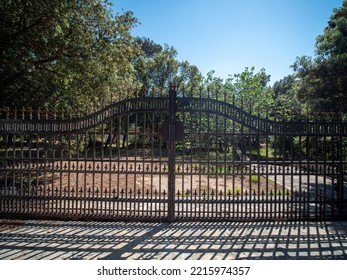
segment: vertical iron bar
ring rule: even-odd
[[[125,181],[125,196],[126,200],[125,205],[125,215],[130,218],[131,214],[132,205],[131,200],[131,193],[128,187],[130,179],[130,176],[131,172],[129,172],[130,168],[129,157],[129,116],[128,113],[125,117],[125,132],[124,130],[125,135],[123,138],[123,142],[125,137],[125,144],[123,143],[123,147],[125,147],[125,172],[126,176]]]
[[[11,213],[13,212],[13,206],[14,198],[13,200],[15,185],[16,187],[16,178],[17,174],[15,168],[16,170],[16,149],[17,135],[15,134],[13,134],[13,141],[12,145],[13,149],[12,151],[13,153],[12,157],[13,159],[11,164],[11,168],[12,178],[11,186],[7,186],[6,184],[7,191],[8,190],[6,194],[8,197],[8,212]],[[30,180],[28,178],[28,189],[30,189],[29,184],[30,184]],[[33,208],[34,206],[34,201],[32,206]]]
[[[180,200],[182,201],[178,206],[178,215],[182,214],[182,217],[189,217],[189,206],[190,208],[192,202],[189,198],[190,194],[188,189],[189,188],[185,189],[185,177],[192,179],[191,175],[189,171],[189,164],[191,164],[191,161],[186,161],[186,154],[188,154],[192,147],[191,143],[190,145],[191,146],[187,148],[184,144],[183,142],[183,148],[181,161],[182,163],[182,181],[181,196]],[[186,118],[186,114],[184,111],[182,120],[184,124],[188,122],[188,126],[190,126],[190,132],[191,130],[191,119],[187,121]],[[191,155],[190,159],[192,159],[192,152]],[[192,114],[190,114],[190,119],[192,116]]]
[[[54,191],[55,173],[55,168],[56,150],[56,139],[55,128],[54,131],[51,136],[52,138],[52,158],[50,163],[49,164],[51,171],[52,180],[50,192],[49,190],[48,194],[50,198],[51,196],[50,203],[50,209],[49,214],[54,214],[54,203],[56,202],[54,198]],[[54,116],[54,120],[56,120],[56,116]]]
[[[218,194],[218,170],[219,152],[220,154],[219,147],[219,141],[220,137],[218,129],[218,114],[215,114],[215,158],[215,185],[215,198],[216,202],[214,203],[212,203],[212,217],[215,218],[218,214],[218,199],[219,201]],[[217,97],[217,90],[216,92],[216,99]]]
[[[134,136],[135,137],[134,142],[134,185],[134,215],[135,217],[139,217],[140,215],[139,210],[140,212],[140,206],[139,208],[140,201],[139,203],[139,198],[136,181],[137,177],[137,161],[138,153],[137,155],[138,150],[138,146],[137,148],[138,142],[138,115],[136,112],[135,117],[135,119]]]
[[[69,215],[73,214],[74,213],[70,213],[71,205],[70,195],[71,179],[71,172],[72,174],[71,167],[71,163],[72,157],[71,159],[72,147],[72,141],[71,137],[72,137],[71,133],[69,133],[68,138],[68,145],[69,149],[67,159],[68,162],[67,167],[67,173],[68,177],[67,188],[67,190],[65,186],[64,195],[64,201],[68,200],[67,201],[67,209],[65,205],[65,210],[66,214]],[[72,202],[73,204],[73,201]]]
[[[258,131],[255,135],[256,139],[255,141],[257,148],[257,174],[257,192],[256,197],[254,194],[253,200],[254,206],[252,207],[256,208],[257,206],[257,215],[254,215],[253,219],[254,218],[260,219],[260,217],[263,217],[260,212],[264,213],[264,205],[260,200],[260,195],[261,191],[260,190],[261,182],[264,177],[262,173],[263,173],[262,167],[260,162],[261,160],[261,143],[260,132]],[[258,112],[258,121],[260,117],[259,111]]]
[[[159,145],[158,149],[159,155],[158,153],[159,159],[157,163],[158,165],[156,171],[158,177],[159,185],[159,203],[158,215],[160,219],[164,213],[165,216],[165,208],[163,208],[163,204],[162,202],[163,198],[165,199],[162,188],[162,144],[163,146],[162,140],[162,136],[161,138],[158,134],[159,140],[158,146]],[[159,117],[160,115],[159,123],[162,124],[163,118],[163,116],[160,112]],[[162,96],[162,89],[161,87],[160,96]],[[158,133],[160,132],[158,131],[157,131]]]
[[[16,155],[16,149],[17,135],[14,133],[11,138],[12,138],[12,159],[11,163],[9,167],[10,167],[12,177],[10,185],[5,184],[7,185],[4,187],[8,190],[4,191],[6,192],[7,200],[7,212],[12,214],[13,210],[13,200],[14,190],[16,182]],[[17,110],[15,107],[14,115],[14,119],[17,119]],[[29,185],[30,180],[28,178],[28,187]]]
[[[283,196],[282,196],[285,191],[284,190],[286,186],[286,161],[287,163],[286,143],[289,136],[284,134],[284,136],[282,133],[282,148],[281,146],[282,152],[282,188],[279,189],[277,193],[278,201],[279,201],[278,206],[279,213],[278,217],[281,218],[282,218],[284,214],[285,204],[284,206]],[[284,115],[281,117],[284,118]],[[284,124],[285,124],[284,120],[283,123]]]
[[[290,158],[291,156],[290,162],[291,160],[290,167],[290,192],[288,189],[286,190],[287,208],[287,218],[293,219],[294,210],[294,202],[293,198],[294,190],[294,174],[296,167],[294,167],[294,141],[295,139],[293,135],[291,135],[291,145],[290,150],[291,148]]]
[[[202,215],[201,210],[201,206],[205,204],[201,202],[203,196],[202,191],[203,193],[202,184],[202,173],[206,173],[204,171],[204,166],[202,154],[203,150],[202,151],[203,136],[204,132],[203,127],[203,121],[202,123],[203,118],[203,114],[200,110],[199,112],[199,116],[197,129],[195,132],[198,138],[198,148],[197,146],[198,151],[198,155],[197,159],[199,162],[198,166],[199,178],[199,183],[197,197],[199,201],[198,207],[198,211],[197,216],[194,216],[200,218]]]
[[[306,218],[309,218],[310,216],[310,210],[311,198],[310,191],[311,193],[310,182],[311,165],[311,161],[310,157],[311,153],[310,148],[310,135],[308,135],[306,139],[306,151],[307,169],[306,188],[306,199],[307,205],[305,205],[307,212],[308,213],[305,213]],[[308,123],[308,124],[310,128],[310,123]],[[310,131],[309,132],[310,134]]]
[[[185,173],[185,159],[186,149],[185,143],[183,143],[182,152],[180,159],[175,161],[179,161],[177,168],[178,173],[181,172],[181,177],[180,175],[178,179],[182,182],[177,187],[177,194],[175,188],[175,196],[179,202],[176,206],[177,206],[175,210],[177,219],[178,218],[180,218],[184,217],[185,210],[187,209],[186,204],[184,200],[184,193],[185,195],[184,186],[185,188],[184,180],[185,176],[189,176]],[[175,164],[175,168],[176,170],[176,166]]]
[[[332,135],[330,139],[330,150],[331,148],[330,155],[330,165],[329,167],[331,179],[330,193],[331,201],[331,217],[335,218],[339,215],[335,211],[338,211],[338,193],[339,189],[338,174],[338,167],[336,161],[336,154],[338,153],[337,148],[335,145],[336,140],[335,137],[335,130],[334,125],[332,125],[331,130]]]
[[[96,143],[97,139],[96,128],[97,120],[95,114],[93,118],[94,118],[93,137],[93,151],[92,162],[93,160],[92,169],[92,188],[90,193],[89,191],[88,199],[89,197],[89,202],[91,202],[91,207],[89,203],[88,212],[88,216],[89,216],[94,213],[95,204],[97,201],[95,198],[95,189],[96,183],[95,179],[96,167]],[[94,108],[94,115],[96,111],[95,105]]]
[[[278,151],[280,148],[280,144],[279,142],[281,138],[277,131],[275,131],[274,139],[275,143],[274,152],[274,191],[271,191],[272,195],[272,197],[270,194],[271,204],[271,218],[277,219],[277,174],[278,170],[277,165],[277,157],[279,156],[279,152]],[[276,118],[275,116],[275,120],[276,122]]]
[[[99,187],[100,187],[99,191],[97,195],[99,198],[97,204],[97,215],[104,216],[102,215],[106,216],[106,212],[107,208],[104,204],[103,194],[104,184],[104,161],[105,157],[104,150],[104,143],[106,143],[107,139],[105,139],[105,122],[104,117],[102,114],[102,119],[103,121],[101,125],[101,140],[100,147],[101,157],[99,163],[100,161],[100,172],[99,174],[101,182]],[[102,102],[102,108],[104,108],[104,104]]]
[[[8,155],[9,139],[9,135],[6,131],[5,134],[3,136],[3,140],[5,144],[4,156],[5,162],[4,167],[5,169],[3,183],[1,181],[0,187],[4,188],[3,189],[2,191],[4,194],[4,198],[0,197],[0,211],[4,213],[6,213],[7,212],[6,207],[6,190],[8,183],[8,171],[9,165],[8,167],[9,161]],[[21,173],[21,196],[24,196],[23,189],[23,173]],[[9,116],[9,111],[7,108],[6,116],[6,120],[8,120]],[[23,205],[21,208],[21,212],[23,211],[22,207],[25,205]]]
[[[147,114],[145,111],[143,114],[143,128],[142,135],[143,139],[142,144],[142,196],[144,200],[146,197],[147,190],[145,190],[145,173],[146,169],[145,162],[146,155],[145,152],[146,148],[145,139],[145,134],[147,123],[147,117],[146,119]],[[142,217],[144,217],[145,213],[145,208],[148,207],[148,202],[145,202],[145,199],[142,203]]]
[[[153,180],[154,164],[154,143],[155,139],[154,138],[155,132],[154,123],[155,119],[155,115],[152,111],[151,118],[152,116],[151,123],[149,130],[149,137],[151,144],[151,161],[150,170],[149,168],[151,175],[151,187],[152,185],[151,192],[151,201],[152,201],[150,205],[150,216],[152,217],[156,217],[157,213],[157,206],[156,202],[153,202],[153,193],[154,195],[154,201],[158,200],[157,199],[157,195],[154,193],[158,193],[156,187],[153,191],[153,186],[154,178]],[[153,210],[154,208],[154,212]]]
[[[19,189],[17,185],[16,187],[17,193],[18,194],[22,196],[23,194],[23,179],[24,171],[23,173],[24,166],[23,162],[25,158],[24,155],[24,146],[23,142],[25,142],[24,136],[25,138],[26,136],[25,134],[21,136],[21,142],[20,161],[20,170],[19,174],[20,178],[19,177],[20,182],[19,185],[20,183]],[[22,203],[22,199],[18,199],[20,200],[16,203],[17,206],[16,211],[17,213],[21,213]],[[22,120],[24,120],[24,108],[23,111]],[[5,162],[7,165],[6,161]],[[0,210],[1,212],[1,208]]]
[[[262,201],[263,205],[265,202],[265,213],[263,217],[264,219],[264,216],[267,220],[269,216],[269,201],[268,203],[269,196],[268,191],[269,193],[269,139],[270,135],[266,133],[265,138],[265,162],[266,168],[265,166],[266,179],[265,192],[262,192]],[[268,111],[266,114],[266,121],[267,123],[269,122],[268,115]]]
[[[244,217],[244,212],[243,210],[245,205],[244,198],[244,179],[245,175],[244,173],[245,169],[244,158],[245,160],[243,153],[245,151],[244,134],[244,129],[245,119],[243,119],[241,124],[240,131],[240,135],[241,140],[240,145],[240,161],[241,171],[240,175],[241,179],[241,185],[240,196],[239,194],[241,201],[239,205],[239,200],[237,205],[238,209],[237,211],[238,217],[239,218],[243,219]],[[242,110],[246,109],[244,107],[243,100],[241,97],[241,110]],[[241,213],[239,212],[240,210],[241,212]],[[240,204],[240,209],[239,207]]]
[[[116,137],[117,145],[118,157],[116,169],[117,179],[117,184],[114,189],[114,196],[115,194],[117,199],[116,208],[116,215],[117,217],[122,216],[123,212],[123,196],[121,192],[120,191],[120,177],[124,175],[122,173],[121,175],[121,170],[120,166],[121,162],[121,146],[123,143],[121,145],[121,116],[120,116],[116,119],[117,123],[117,139]]]
[[[224,167],[223,173],[224,185],[223,190],[223,194],[221,197],[223,200],[223,209],[224,213],[223,218],[226,219],[230,214],[230,209],[231,208],[227,209],[226,197],[227,199],[227,175],[227,168],[228,170],[227,163],[228,157],[230,154],[228,156],[228,149],[227,133],[228,125],[227,117],[224,116],[223,133],[224,131],[223,147],[224,155],[223,162],[224,160],[223,169]],[[224,91],[224,107],[226,111],[227,101],[227,93],[228,92]]]
[[[107,197],[109,200],[108,209],[108,213],[110,217],[113,217],[114,215],[115,205],[114,201],[111,200],[112,196],[112,176],[113,168],[112,164],[113,160],[113,141],[117,136],[114,134],[116,133],[114,128],[113,127],[113,119],[110,119],[110,126],[109,130],[110,136],[110,141],[109,146],[110,144],[109,151],[109,182],[108,193]],[[111,97],[111,102],[112,100],[112,95]]]
[[[319,173],[319,167],[318,162],[320,154],[319,143],[318,138],[319,136],[317,135],[318,131],[318,129],[317,129],[315,133],[316,134],[314,140],[315,138],[314,144],[315,142],[315,148],[313,152],[314,152],[315,158],[315,173],[314,171],[315,177],[315,209],[314,218],[317,219],[319,214],[320,214],[320,210],[318,213],[318,207],[322,206],[321,205],[319,200],[320,200],[319,196],[320,192],[320,188],[318,180],[320,174]],[[316,123],[316,128],[318,128],[318,123],[317,125]]]
[[[187,195],[189,205],[190,207],[189,217],[190,217],[194,216],[191,214],[194,212],[196,216],[196,208],[197,206],[196,201],[193,201],[193,189],[194,183],[193,168],[193,156],[194,154],[193,149],[193,145],[190,144],[190,174],[191,172],[190,181],[190,192],[188,192],[188,197]],[[188,115],[189,116],[190,126],[192,126],[193,122],[193,116],[195,119],[195,115],[193,112]],[[186,123],[186,113],[183,113],[183,117],[182,119],[183,123]],[[192,129],[189,130],[192,131]],[[193,208],[194,206],[194,210]]]
[[[327,180],[328,172],[327,167],[328,169],[327,158],[327,152],[328,154],[326,136],[327,131],[324,131],[323,140],[323,180],[324,187],[323,192],[323,204],[324,202],[323,209],[323,217],[320,217],[325,219],[327,212],[326,214],[327,192]]]
[[[175,156],[176,152],[175,135],[176,108],[176,92],[175,88],[171,85],[169,93],[169,125],[168,158],[168,215],[168,220],[173,221],[175,217]]]
[[[286,207],[285,197],[286,181],[286,172],[288,172],[288,161],[289,151],[287,150],[288,146],[288,141],[290,141],[290,133],[283,135],[282,161],[283,159],[282,170],[282,187],[279,191],[278,198],[280,202],[279,204],[280,206],[280,213],[279,218],[281,219],[285,219]],[[289,121],[285,119],[287,118],[285,113],[283,110],[282,114],[283,122],[284,125],[288,123]]]
[[[88,192],[87,185],[87,170],[89,170],[88,166],[87,168],[88,162],[88,149],[90,148],[89,145],[89,134],[87,129],[85,132],[84,138],[85,136],[85,145],[84,164],[83,168],[84,174],[84,178],[83,185],[80,187],[82,188],[79,192],[81,196],[81,215],[86,215],[87,203],[87,190]]]
[[[232,98],[232,104],[233,108],[232,113],[233,111],[232,122],[232,138],[233,136],[232,143],[232,175],[232,189],[229,191],[231,192],[230,196],[232,200],[233,201],[228,203],[232,203],[232,219],[236,218],[235,217],[235,189],[236,191],[235,182],[236,182],[235,177],[237,173],[235,166],[235,157],[237,152],[236,151],[236,145],[235,124],[235,96],[233,93]]]
[[[76,163],[76,172],[75,176],[76,180],[74,185],[73,188],[74,192],[72,195],[74,199],[73,198],[73,203],[74,207],[73,211],[75,215],[78,215],[78,201],[79,201],[77,197],[78,196],[79,184],[79,168],[80,150],[81,140],[81,136],[80,132],[76,132],[76,136],[77,138],[76,142],[77,144]]]
[[[338,155],[339,157],[337,175],[338,173],[337,189],[338,187],[338,204],[339,214],[339,218],[343,218],[344,202],[344,180],[343,161],[343,146],[342,127],[341,123],[340,121],[339,132],[339,142],[338,140],[339,150]]]
[[[249,182],[249,188],[248,192],[246,189],[245,201],[247,201],[245,204],[246,211],[245,215],[246,219],[250,219],[250,218],[252,214],[252,204],[250,200],[252,192],[252,185],[253,187],[252,176],[251,152],[252,144],[252,132],[251,128],[248,127],[248,132],[245,150],[245,158],[247,161],[247,150],[249,153],[249,159],[247,164],[246,165],[248,170],[248,174],[247,174]],[[249,107],[249,113],[252,117],[253,116],[252,109],[252,100],[250,100]],[[251,122],[251,119],[248,121]]]
[[[299,182],[298,193],[295,194],[296,198],[296,200],[299,200],[298,204],[296,206],[300,207],[299,208],[299,211],[296,211],[295,213],[299,212],[298,215],[300,220],[304,219],[303,218],[303,214],[302,207],[303,206],[302,201],[303,196],[302,187],[302,179],[303,173],[302,168],[303,170],[302,163],[303,159],[302,158],[303,153],[302,148],[303,150],[302,143],[302,135],[299,135]],[[297,214],[296,213],[296,218],[297,218]]]
[[[207,190],[205,198],[207,198],[204,202],[207,208],[206,213],[207,218],[211,217],[210,216],[210,179],[211,173],[210,168],[211,168],[210,164],[211,158],[210,159],[211,153],[210,149],[212,144],[213,138],[211,141],[211,135],[212,135],[211,131],[211,127],[210,118],[211,115],[208,111],[207,116],[207,139],[208,143],[207,152]],[[208,97],[209,95],[209,90],[208,92]],[[204,215],[205,213],[205,208],[204,210]]]

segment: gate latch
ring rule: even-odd
[[[175,141],[183,141],[184,139],[184,133],[183,122],[176,120],[175,123]],[[164,141],[169,141],[169,118],[162,123],[160,130],[161,137],[162,137]]]

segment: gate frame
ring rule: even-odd
[[[256,130],[259,134],[279,136],[281,135],[314,137],[331,135],[340,140],[337,149],[341,153],[339,159],[333,161],[337,166],[335,175],[337,179],[336,187],[337,191],[337,197],[334,201],[339,211],[338,215],[331,217],[335,219],[346,219],[345,213],[346,199],[344,192],[344,178],[347,161],[343,159],[343,144],[342,139],[347,136],[347,123],[341,122],[284,122],[272,121],[251,115],[241,108],[227,102],[208,98],[178,97],[175,85],[170,85],[169,97],[144,97],[124,100],[106,107],[100,111],[83,118],[66,120],[52,120],[46,121],[42,119],[28,121],[20,118],[9,119],[9,113],[5,119],[0,119],[0,131],[7,137],[12,133],[42,133],[48,135],[57,131],[63,134],[67,131],[71,139],[71,134],[77,131],[85,131],[86,136],[89,129],[94,128],[94,136],[97,125],[111,119],[113,115],[117,117],[124,115],[129,117],[131,113],[152,112],[168,113],[167,165],[168,169],[167,174],[168,178],[167,215],[160,218],[152,217],[153,220],[175,221],[180,219],[176,214],[176,162],[177,121],[176,116],[177,112],[207,112],[212,109],[212,113],[239,123],[243,126]],[[4,156],[5,165],[0,166],[0,175],[3,171],[5,175],[5,184],[10,184],[7,175],[8,169],[22,174],[27,171],[23,165],[23,161],[32,159],[23,156],[19,158],[21,166],[17,170],[14,165],[9,167],[11,159]],[[12,194],[8,195],[2,200],[0,192],[0,211],[2,203],[27,198]],[[16,213],[16,211],[11,211],[7,213],[0,213],[0,217],[5,214],[12,216],[30,216],[32,213]],[[110,219],[127,220],[135,220],[129,216],[115,216]],[[195,106],[193,110],[181,107],[186,103]],[[29,171],[33,173],[38,172],[41,168],[37,166]],[[88,216],[85,212],[86,218],[102,219],[98,216]],[[52,217],[64,218],[59,214],[52,214]],[[147,217],[139,217],[139,220],[152,220]],[[39,213],[33,213],[35,217],[44,217]],[[209,105],[206,108],[200,105],[205,103]],[[38,202],[46,200],[38,197]],[[57,158],[56,161],[62,161],[62,158]],[[206,203],[214,202],[207,199]],[[15,145],[12,151],[15,155]],[[301,158],[298,165],[302,164]],[[156,203],[153,199],[150,203]],[[220,220],[226,220],[225,216]],[[36,145],[40,144],[37,139]],[[325,132],[330,130],[330,134]],[[129,174],[126,169],[125,174]],[[0,190],[2,186],[0,181]],[[163,100],[165,104],[161,104]],[[328,167],[324,166],[324,170]],[[62,187],[60,184],[60,192]]]

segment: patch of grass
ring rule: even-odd
[[[251,182],[254,183],[258,183],[260,180],[259,175],[251,175]]]
[[[275,158],[279,159],[280,157],[279,153],[278,155],[277,153],[275,157],[275,151],[272,147],[268,146],[266,149],[266,147],[262,147],[258,149],[255,148],[250,151],[250,155],[254,158],[258,158],[259,155],[262,158],[274,159]]]
[[[226,194],[227,196],[240,195],[241,193],[241,188],[239,187],[235,187],[232,189],[228,189],[226,190]]]

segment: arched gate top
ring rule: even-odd
[[[343,122],[325,122],[323,121],[309,122],[274,121],[252,115],[244,110],[227,102],[206,98],[176,97],[176,112],[200,112],[218,115],[239,123],[251,129],[260,134],[279,135],[290,135],[294,136],[303,135],[312,135],[347,136],[347,123]],[[169,111],[169,97],[142,97],[129,99],[114,103],[106,107],[101,110],[84,117],[78,118],[59,120],[50,120],[46,119],[36,120],[6,119],[0,119],[0,133],[28,133],[32,132],[37,133],[64,133],[85,131],[98,125],[120,116],[140,112],[151,112],[164,113]]]

